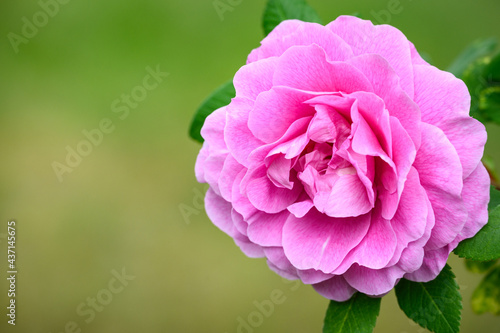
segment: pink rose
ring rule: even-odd
[[[343,15],[326,26],[293,20],[284,21],[249,55],[247,63],[234,76],[236,95],[229,105],[217,110],[207,118],[201,133],[205,141],[196,163],[196,178],[211,185],[205,199],[207,214],[216,226],[233,238],[244,253],[251,257],[267,257],[269,267],[282,276],[311,284],[323,297],[344,302],[357,291],[370,295],[380,296],[390,291],[401,278],[422,282],[433,280],[443,268],[450,253],[461,240],[474,236],[488,220],[489,176],[481,162],[486,136],[485,126],[469,116],[470,98],[466,85],[451,74],[430,65],[421,58],[412,43],[396,28],[385,25],[374,26],[371,22]]]

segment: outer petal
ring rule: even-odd
[[[311,269],[312,270],[297,270],[297,273],[302,282],[306,284],[316,284],[327,280],[333,277],[332,276],[331,274],[326,274],[320,271],[315,270]]]
[[[224,139],[230,152],[237,161],[242,165],[249,167],[248,155],[254,150],[264,144],[261,140],[257,139],[248,128],[248,119],[250,111],[253,107],[254,102],[245,98],[237,98],[239,97],[233,99],[229,106],[227,108],[226,126],[224,129]]]
[[[414,67],[415,77],[415,85],[416,89],[415,100],[420,107],[422,112],[422,121],[432,124],[442,129],[446,135],[455,147],[460,157],[463,167],[463,179],[467,178],[477,165],[483,154],[484,143],[486,142],[486,132],[483,125],[476,120],[469,117],[470,101],[470,95],[465,84],[451,74],[440,70],[434,67],[418,65]]]
[[[349,284],[357,290],[368,295],[381,296],[389,292],[396,285],[400,278],[402,278],[406,272],[397,266],[376,270],[371,269],[354,264],[344,275],[344,277]]]
[[[470,95],[466,85],[452,74],[438,69],[436,67],[423,65],[414,65],[415,83],[415,101],[421,109],[422,121],[438,126],[444,120],[462,116],[468,116],[470,107]]]
[[[370,216],[366,215],[353,218],[331,218],[324,215],[313,209],[304,217],[299,219],[292,215],[287,219],[283,232],[283,246],[286,256],[295,267],[302,270],[313,269],[320,270],[325,273],[329,273],[338,267],[347,254],[360,242],[367,233],[370,223]]]
[[[428,215],[424,233],[422,237],[410,243],[407,248],[404,249],[398,261],[397,266],[401,268],[408,273],[414,272],[421,268],[424,258],[425,253],[423,247],[428,241],[431,235],[432,230],[435,224],[435,218],[430,201],[427,198],[427,205]]]
[[[247,98],[254,101],[261,92],[267,91],[272,88],[272,81],[274,73],[278,60],[276,57],[266,59],[245,65],[235,74],[233,81],[236,91],[236,96]]]
[[[246,196],[242,195],[240,188],[241,183],[243,178],[247,172],[245,168],[237,175],[233,183],[232,192],[231,202],[233,207],[236,211],[242,215],[245,220],[249,218],[254,214],[258,212],[256,208],[252,205]]]
[[[355,289],[350,286],[342,276],[335,276],[330,279],[320,283],[313,285],[314,289],[321,295],[329,299],[339,302],[343,302],[349,300],[356,291]]]
[[[385,58],[401,79],[401,86],[411,99],[413,96],[413,69],[409,42],[402,32],[392,26],[386,25],[379,25],[375,26],[369,21],[364,20],[351,16],[341,16],[326,26],[347,42],[352,48],[354,55],[367,54],[378,54]]]
[[[236,161],[232,155],[228,155],[224,162],[224,164],[219,176],[218,181],[218,187],[220,191],[221,196],[227,201],[231,201],[232,197],[232,192],[233,184],[234,180],[239,173],[245,168]]]
[[[321,92],[338,92],[351,93],[357,91],[364,91],[369,92],[373,91],[371,84],[365,76],[356,68],[345,62],[332,62],[328,61],[325,50],[314,44],[309,46],[294,46],[288,49],[280,58],[274,75],[273,82],[274,86],[286,86],[303,90]]]
[[[357,263],[362,266],[373,269],[380,269],[386,267],[393,256],[397,247],[397,237],[391,225],[390,221],[384,219],[381,215],[380,208],[375,208],[371,218],[370,228],[361,243],[352,250],[339,268],[343,271],[347,270],[353,263]],[[337,269],[334,273],[338,274],[340,273]]]
[[[197,157],[196,163],[195,166],[195,172],[196,178],[199,183],[206,183],[206,180],[204,174],[204,163],[209,154],[209,150],[208,145],[205,141]]]
[[[315,44],[324,49],[331,61],[342,61],[352,56],[352,51],[349,45],[340,38],[334,34],[327,28],[319,24],[304,22],[297,20],[287,20],[282,22],[261,42],[261,46],[253,51],[248,58],[248,62],[252,62],[271,57],[276,57],[280,56],[288,49],[293,46],[302,45],[308,45]]]
[[[461,117],[456,117],[452,119],[443,120],[438,126],[445,134],[454,147],[458,154],[463,168],[463,179],[467,178],[475,170],[483,155],[485,145],[487,138],[487,133],[483,124],[473,118],[466,116]]]
[[[425,252],[425,256],[421,268],[413,273],[407,274],[404,277],[409,280],[417,282],[428,282],[436,278],[439,274],[446,264],[449,254],[447,247],[444,247],[439,249]]]
[[[442,131],[431,125],[423,124],[422,146],[418,152],[414,165],[419,172],[421,183],[426,190],[434,211],[436,218],[436,224],[433,230],[430,240],[426,246],[426,250],[434,250],[445,246],[454,240],[462,229],[467,219],[467,211],[463,203],[461,196],[463,184],[462,181],[462,168],[457,154],[453,147],[449,142]]]
[[[218,228],[233,238],[238,232],[235,228],[232,220],[231,211],[231,204],[218,195],[210,188],[207,192],[205,198],[205,209],[209,218]]]
[[[222,153],[227,152],[227,148],[224,139],[224,129],[226,121],[226,107],[223,107],[216,110],[205,119],[205,122],[201,130],[201,135],[204,139],[209,145],[210,153]]]
[[[265,257],[265,255],[262,248],[259,246],[253,243],[244,236],[239,237],[241,238],[235,237],[235,242],[240,248],[244,254],[251,258],[260,258]]]
[[[265,247],[264,250],[266,256],[268,260],[268,264],[271,269],[279,275],[286,278],[291,280],[298,279],[297,271],[286,257],[282,247]]]
[[[231,214],[233,223],[236,229],[240,233],[245,236],[247,236],[248,223],[243,219],[242,215],[237,212],[236,210],[232,209]]]
[[[486,169],[481,162],[473,173],[464,181],[464,185],[462,193],[463,200],[468,212],[468,219],[462,230],[455,240],[450,244],[448,248],[450,252],[457,246],[459,242],[467,238],[473,237],[488,221],[488,205],[490,198],[489,194],[490,178]]]
[[[270,246],[275,247],[282,246],[282,238],[283,228],[286,220],[290,214],[287,210],[277,214],[256,213],[248,221],[249,225],[247,230],[249,239],[253,242],[259,245],[268,247]]]
[[[226,159],[228,155],[226,152],[222,154],[213,154],[209,155],[207,159],[205,160],[203,165],[204,171],[204,176],[206,181],[215,192],[217,195],[221,195],[218,184],[219,179]]]
[[[422,185],[426,188],[433,187],[457,196],[461,194],[463,185],[462,178],[462,167],[456,151],[442,131],[437,127],[423,123],[422,140],[422,145],[417,154],[414,166],[418,171],[421,179]]]

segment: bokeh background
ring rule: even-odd
[[[202,100],[217,86],[233,76],[262,37],[260,20],[266,0],[243,0],[220,18],[211,0],[143,0],[71,1],[59,5],[59,11],[15,52],[7,36],[11,31],[21,36],[24,16],[31,22],[41,8],[37,0],[1,1],[0,17],[0,332],[72,332],[75,324],[83,332],[238,332],[238,318],[246,319],[258,309],[254,303],[269,299],[274,289],[282,291],[285,299],[253,332],[320,332],[328,301],[319,296],[308,286],[286,283],[267,268],[264,259],[247,259],[228,237],[211,224],[200,205],[200,195],[206,188],[195,181],[193,167],[200,145],[188,138],[187,131],[193,113]],[[404,32],[437,67],[445,69],[460,51],[475,39],[492,36],[500,37],[500,2],[496,0],[452,1],[400,0],[400,13],[384,18]],[[450,262],[456,272],[464,297],[462,332],[499,332],[500,318],[488,314],[477,316],[470,310],[470,295],[482,277],[465,271],[462,261],[452,255]],[[61,183],[53,170],[53,162],[65,163],[67,145],[74,149],[84,137],[82,131],[95,129],[105,117],[112,120],[114,128],[71,173],[64,173]],[[363,18],[378,20],[376,14],[388,9],[393,0],[337,1],[308,0],[326,23],[341,14],[360,13]],[[7,325],[6,241],[4,237],[9,219],[17,220],[17,267],[17,326]],[[111,108],[112,102],[141,84],[149,66],[170,74],[123,120]],[[384,298],[376,332],[425,332],[405,317],[392,293]],[[110,300],[105,297],[114,273],[123,271],[134,278]],[[500,165],[499,127],[489,126],[487,153]],[[98,295],[107,302],[94,316],[78,314],[76,309],[89,310],[85,303]]]

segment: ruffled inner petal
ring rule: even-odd
[[[256,100],[253,108],[250,112],[248,120],[248,127],[255,137],[266,143],[271,143],[281,138],[296,120],[305,117],[314,115],[314,108],[303,102],[312,98],[315,94],[287,87],[273,87],[271,90],[261,93]]]

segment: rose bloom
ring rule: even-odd
[[[371,22],[348,16],[342,16],[326,26],[294,20],[284,21],[271,32],[249,56],[247,63],[234,76],[235,95],[230,104],[215,111],[206,120],[201,132],[205,141],[196,163],[197,180],[210,184],[205,200],[207,214],[216,226],[233,238],[242,251],[250,257],[266,257],[270,268],[285,278],[300,279],[328,299],[345,302],[357,291],[380,297],[390,291],[401,278],[421,282],[433,280],[445,266],[448,256],[461,240],[472,237],[487,223],[490,179],[481,161],[487,136],[483,125],[469,116],[470,98],[466,85],[451,74],[430,65],[420,57],[413,44],[396,28],[386,25],[374,26]]]

